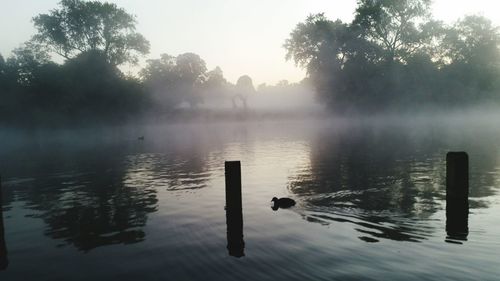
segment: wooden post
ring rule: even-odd
[[[469,206],[468,202],[469,190],[469,164],[467,152],[448,152],[446,158],[446,229],[448,236],[447,238],[466,241],[468,234],[468,222]]]
[[[448,152],[446,159],[446,192],[447,190],[446,198],[456,200],[467,200],[469,192],[469,173],[468,156],[466,152]]]
[[[1,176],[0,178],[0,271],[6,269],[8,265],[7,251],[6,247],[5,238],[4,228],[3,215],[3,204],[2,191]]]
[[[227,234],[227,248],[230,256],[240,257],[244,256],[243,224],[242,207],[241,182],[241,165],[239,161],[225,161],[225,182],[226,212]]]

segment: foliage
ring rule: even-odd
[[[427,106],[439,107],[446,106],[464,106],[482,102],[498,101],[500,90],[500,39],[498,29],[488,20],[480,16],[468,16],[449,27],[429,17],[429,0],[359,0],[353,23],[347,24],[339,20],[333,21],[326,18],[323,14],[311,15],[302,23],[298,24],[284,44],[287,51],[287,57],[306,70],[308,77],[312,82],[321,101],[337,112],[377,112],[385,110],[405,110]]]
[[[221,68],[217,66],[216,68],[206,73],[206,79],[204,83],[205,88],[210,91],[211,90],[218,90],[225,87],[228,83],[226,79],[224,77],[223,72]]]
[[[185,53],[174,57],[163,53],[159,59],[147,60],[147,66],[140,71],[140,75],[149,92],[153,94],[155,100],[161,110],[170,110],[184,102],[188,103],[192,107],[196,107],[202,100],[200,93],[200,89],[206,80],[207,72],[206,63],[197,54],[191,53]],[[214,84],[213,79],[210,83]]]
[[[138,118],[146,112],[171,114],[178,108],[186,106],[197,108],[207,104],[216,106],[224,103],[246,108],[248,97],[256,92],[251,78],[247,75],[240,76],[235,85],[228,82],[219,67],[209,71],[204,60],[198,54],[186,53],[175,56],[164,54],[157,59],[150,59],[139,73],[140,79],[125,76],[117,67],[123,64],[136,62],[139,56],[148,53],[149,42],[135,31],[136,18],[114,4],[96,1],[62,0],[58,9],[37,16],[33,19],[37,32],[33,39],[16,48],[8,58],[0,57],[0,125],[46,126],[91,125],[106,123],[118,123]],[[468,106],[477,103],[498,102],[500,93],[500,30],[485,17],[469,15],[450,27],[429,16],[429,0],[359,0],[354,19],[351,23],[328,19],[324,14],[310,15],[292,31],[284,46],[287,52],[286,58],[307,71],[306,83],[314,86],[320,102],[336,112],[356,112],[367,113],[396,110],[420,109],[427,106],[444,108]],[[284,80],[271,87],[263,84],[258,87],[260,93],[304,92],[305,85],[291,84]],[[62,64],[55,63],[50,55],[55,52],[66,58]]]
[[[353,25],[357,25],[361,28],[367,39],[381,46],[384,51],[384,56],[387,61],[400,60],[404,60],[409,56],[416,52],[426,38],[424,32],[419,28],[418,23],[426,20],[429,13],[430,0],[359,0],[354,19]]]
[[[101,51],[109,63],[113,65],[119,65],[127,62],[136,63],[139,55],[147,54],[149,50],[149,42],[140,34],[135,31],[135,18],[124,10],[111,3],[102,3],[98,1],[66,0],[61,0],[59,9],[54,9],[48,14],[40,14],[32,19],[38,32],[34,37],[34,40],[49,47],[53,51],[67,59],[73,58],[79,54],[91,51]]]
[[[42,125],[47,126],[84,125],[94,125],[102,121],[114,123],[123,121],[141,112],[148,103],[147,97],[141,86],[137,81],[124,77],[118,69],[107,61],[106,57],[100,51],[89,51],[67,61],[62,66],[52,62],[38,63],[30,69],[29,80],[19,79],[24,74],[25,64],[15,62],[23,59],[17,56],[7,59],[12,63],[8,66],[15,70],[10,70],[12,78],[17,77],[18,82],[14,85],[10,85],[0,92],[4,107],[0,108],[1,112],[3,125],[10,125],[14,124],[26,126]]]
[[[248,95],[246,94],[251,94],[255,92],[255,89],[253,85],[253,82],[250,76],[247,75],[243,75],[238,78],[236,85],[236,92],[237,90],[239,94]]]

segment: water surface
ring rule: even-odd
[[[330,120],[326,121],[255,122],[247,123],[171,125],[93,131],[20,133],[6,132],[1,133],[0,170],[2,175],[4,240],[7,249],[8,267],[0,273],[0,280],[213,280],[426,280],[499,280],[500,225],[499,169],[500,129],[482,122],[465,128],[461,123],[435,122],[348,123]],[[468,236],[457,239],[446,234],[445,167],[446,151],[467,150],[470,158],[470,213],[468,217]],[[240,160],[242,164],[244,256],[238,258],[230,255],[227,246],[224,183],[224,160]],[[293,209],[273,211],[269,202],[273,196],[294,198],[298,203]],[[145,135],[144,141],[136,140],[139,135]]]

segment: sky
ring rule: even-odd
[[[158,58],[161,53],[176,55],[187,52],[197,53],[205,60],[209,69],[220,66],[228,80],[233,83],[242,75],[249,75],[253,80],[255,85],[262,83],[273,84],[284,79],[294,82],[300,81],[306,74],[303,70],[295,66],[293,62],[285,60],[286,51],[282,46],[297,23],[304,21],[309,14],[324,12],[331,19],[340,19],[348,22],[352,20],[357,0],[251,0],[244,1],[230,0],[109,0],[137,17],[137,31],[141,33],[151,42],[151,52],[143,60],[150,58]],[[32,36],[36,32],[30,19],[35,15],[46,12],[57,7],[58,0],[0,0],[0,53],[5,57],[9,56],[11,51]],[[432,7],[433,17],[450,24],[466,14],[481,14],[492,20],[496,25],[500,25],[500,0],[434,0]]]

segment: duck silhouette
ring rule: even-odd
[[[279,209],[280,208],[284,208],[282,209],[293,207],[291,206],[295,206],[296,203],[295,200],[288,198],[279,198],[273,197],[271,201],[273,202],[273,206],[271,208],[275,211]]]
[[[139,141],[144,141],[144,136],[141,136],[139,137],[138,138]]]

